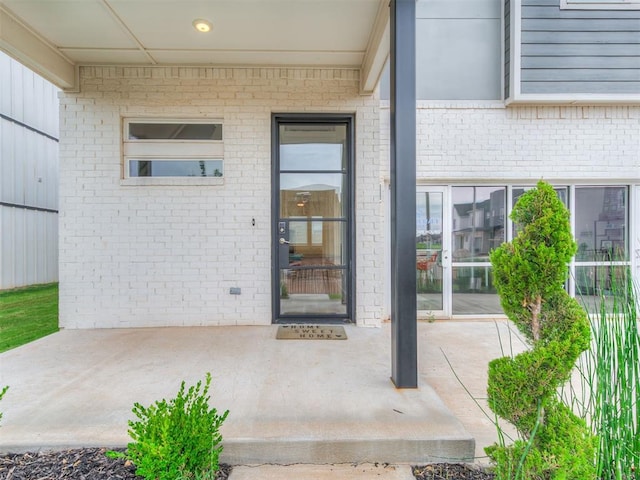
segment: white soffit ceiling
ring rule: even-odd
[[[387,58],[388,45],[388,0],[90,0],[0,0],[0,12],[4,33],[0,28],[0,47],[17,57],[29,56],[35,65],[44,63],[37,58],[56,55],[73,67],[80,65],[170,65],[317,66],[362,68],[368,76],[372,63],[381,63],[379,57]],[[213,23],[213,29],[207,33],[197,32],[191,23],[200,17]],[[38,40],[42,44],[39,51],[32,51]],[[379,72],[374,68],[375,84]]]

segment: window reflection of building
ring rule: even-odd
[[[500,313],[501,309],[493,284],[489,252],[505,241],[505,211],[506,191],[505,187],[477,186],[452,187],[452,298],[452,314],[474,314],[480,301],[484,304],[482,313]],[[479,299],[476,294],[482,294],[483,300]]]
[[[488,255],[490,251],[500,245],[504,240],[505,210],[505,188],[485,187],[474,187],[453,187],[453,255],[454,261],[488,261]],[[467,197],[472,201],[464,201]]]
[[[626,187],[582,187],[576,189],[576,238],[579,248],[577,260],[582,261],[596,261],[605,259],[626,260],[628,256],[626,244],[627,240],[627,196]]]
[[[575,215],[576,219],[576,240],[578,244],[575,267],[576,287],[576,294],[589,296],[605,294],[611,290],[613,282],[624,277],[624,272],[629,266],[628,229],[628,192],[627,187],[617,186],[608,187],[577,187],[575,195],[576,201]]]
[[[444,206],[450,216],[445,223],[449,229],[436,238],[429,228],[427,219],[418,222],[417,235],[418,255],[417,274],[426,295],[431,265],[427,244],[435,242],[444,242],[442,250],[451,250],[451,268],[445,272],[450,280],[450,288],[443,292],[447,315],[482,314],[502,313],[493,283],[489,253],[507,239],[512,240],[518,233],[518,225],[512,224],[508,233],[506,229],[508,216],[519,198],[534,186],[516,186],[501,187],[475,186],[429,187],[433,189],[440,188],[451,201]],[[631,265],[629,241],[629,219],[630,211],[628,186],[606,186],[567,185],[554,187],[558,196],[570,212],[578,251],[570,267],[571,275],[566,287],[592,309],[601,294],[610,295],[614,281],[622,281]],[[418,197],[418,217],[427,215],[425,201]]]

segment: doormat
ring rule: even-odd
[[[278,327],[276,339],[293,340],[346,340],[347,336],[343,326],[331,325],[282,325]]]

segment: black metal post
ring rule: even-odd
[[[415,48],[415,0],[390,0],[391,59],[390,70],[390,112],[391,116],[390,135],[391,239],[391,329],[392,351],[392,380],[397,388],[417,388],[417,310],[416,287],[416,85]]]

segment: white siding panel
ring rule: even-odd
[[[38,159],[38,144],[40,135],[28,130],[23,130],[23,134],[24,140],[21,144],[16,146],[21,152],[20,162],[23,168],[24,180],[24,195],[23,204],[30,206],[37,206],[36,195],[37,186],[35,177],[35,173],[37,169]]]
[[[57,281],[58,275],[57,261],[58,235],[57,214],[55,213],[0,206],[0,290],[27,285],[52,282]]]
[[[9,151],[10,145],[7,140],[9,137],[9,131],[11,123],[1,118],[0,119],[0,201],[8,201],[9,190],[13,184],[13,170],[8,160],[10,152]],[[0,88],[1,93],[4,89]]]
[[[25,204],[31,206],[50,209],[57,209],[57,143],[32,131],[25,130],[24,135],[26,139],[26,147],[22,161],[25,168]]]
[[[12,218],[13,231],[7,232],[14,237],[14,242],[13,246],[14,256],[13,266],[14,272],[13,277],[15,282],[15,286],[24,285],[28,285],[25,264],[25,223],[26,217],[25,212],[19,212],[15,210],[10,214]]]
[[[58,182],[57,163],[58,147],[57,142],[6,120],[0,118],[0,201],[49,209],[57,209],[57,196]]]
[[[44,92],[43,105],[44,118],[45,124],[44,122],[43,130],[58,139],[59,131],[59,107],[58,89],[52,84],[42,79]]]
[[[0,205],[0,289],[12,288],[31,284],[52,282],[58,279],[58,220],[57,216],[58,194],[58,136],[58,91],[54,86],[6,55],[0,52],[0,112],[5,118],[0,118],[0,201],[16,206]]]
[[[0,147],[1,151],[0,162],[0,201],[16,203],[19,178],[16,171],[15,146],[18,140],[17,138],[16,125],[3,119],[0,119]]]
[[[0,53],[0,111],[7,116],[11,110],[12,101],[11,100],[12,95],[11,92],[11,59],[7,55]]]
[[[36,271],[38,248],[38,240],[36,236],[38,220],[38,215],[31,211],[26,210],[22,215],[24,216],[24,260],[23,258],[25,275],[24,284],[33,284],[38,283],[35,278],[36,276]]]
[[[11,65],[11,83],[10,87],[12,92],[11,99],[11,107],[9,112],[9,116],[14,119],[23,122],[24,118],[23,103],[22,99],[24,95],[23,82],[23,69],[18,67],[14,61]]]
[[[15,100],[22,101],[22,117],[20,121],[35,128],[37,124],[37,114],[34,105],[35,88],[33,74],[29,71],[25,69],[22,69],[22,76],[23,80],[22,87],[22,98]],[[20,68],[19,64],[16,68]]]
[[[13,277],[13,268],[11,264],[13,261],[14,255],[13,251],[14,235],[9,235],[9,232],[13,230],[13,226],[9,224],[11,220],[8,207],[0,206],[0,289],[8,288],[16,283]]]
[[[46,200],[44,204],[45,207],[58,210],[58,193],[59,179],[58,160],[59,150],[57,142],[46,142],[46,156],[47,160],[44,171],[43,183],[46,193]]]
[[[8,161],[14,164],[14,185],[13,203],[20,204],[24,204],[25,200],[25,166],[24,162],[25,152],[27,148],[25,134],[25,130],[14,124],[12,126],[14,143],[13,146],[13,158]]]

